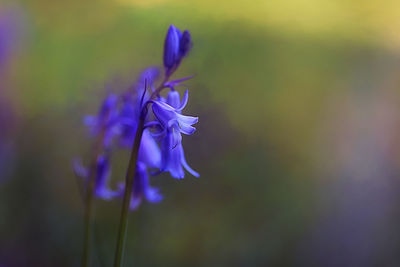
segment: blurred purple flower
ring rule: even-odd
[[[118,108],[118,97],[113,94],[109,94],[104,101],[99,111],[97,116],[85,116],[84,121],[85,125],[89,127],[92,136],[99,136],[100,134],[104,134],[103,139],[104,146],[107,147],[111,144],[113,137],[120,132],[119,123],[118,125],[119,120],[118,113],[119,113]]]
[[[163,197],[162,196],[157,188],[154,188],[149,185],[149,179],[147,171],[147,168],[145,164],[141,162],[137,162],[136,176],[134,181],[133,188],[132,196],[131,200],[130,205],[131,210],[135,210],[140,204],[143,198],[144,197],[148,201],[152,203],[156,203],[161,201]]]
[[[144,90],[144,85],[146,81],[147,83],[147,84],[154,92],[154,90],[153,86],[155,81],[160,77],[160,68],[156,67],[149,67],[145,69],[140,73],[140,74],[136,84],[136,88],[135,88],[138,93],[138,95],[141,95],[142,91],[143,90]],[[143,89],[142,90],[138,90],[141,89]]]
[[[153,84],[156,79],[158,79],[160,72],[159,68],[155,67],[150,67],[143,70],[140,74],[136,83],[134,87],[134,91],[129,91],[125,93],[122,97],[122,106],[119,113],[119,119],[121,135],[120,136],[120,145],[124,147],[131,148],[133,143],[136,131],[139,116],[141,108],[141,97],[143,93],[145,93],[143,101],[146,102],[149,97],[147,92],[143,92],[145,83],[152,88],[154,92]]]
[[[159,192],[158,188],[151,187],[149,183],[149,178],[146,164],[142,162],[138,161],[136,168],[136,172],[133,184],[133,188],[130,203],[130,210],[136,210],[139,206],[144,198],[151,203],[156,203],[162,201],[163,197]],[[124,187],[125,185],[121,183],[120,186],[120,194],[123,195]]]
[[[182,35],[180,39],[179,50],[179,60],[180,60],[188,54],[192,46],[191,36],[188,30],[185,30]]]
[[[99,155],[96,165],[96,175],[94,189],[94,195],[99,198],[106,200],[109,200],[120,195],[120,193],[116,191],[113,191],[108,188],[108,181],[110,178],[111,172],[109,164],[109,159],[103,155]],[[82,165],[79,160],[75,160],[73,164],[75,174],[83,179],[86,185],[89,182],[90,170]]]
[[[161,152],[159,147],[155,140],[151,134],[148,129],[145,129],[142,136],[139,153],[139,161],[143,162],[144,163],[149,167],[156,168],[160,168],[161,166]]]

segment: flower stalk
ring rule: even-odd
[[[139,116],[139,120],[135,137],[133,144],[129,161],[125,184],[123,200],[121,212],[115,256],[114,267],[121,267],[123,263],[124,251],[125,246],[129,211],[130,204],[134,181],[136,172],[139,150],[144,129],[145,122],[145,118],[147,114],[147,109],[146,104],[142,106],[143,97],[147,90],[147,84],[145,80],[145,86],[142,98],[140,102],[141,106],[141,111]],[[166,75],[162,82],[153,93],[150,98],[151,99],[160,93],[163,88],[165,88],[164,84],[168,81],[170,75]]]
[[[159,86],[154,89],[153,82],[159,78],[159,69],[154,67],[149,68],[142,72],[134,89],[140,90],[144,81],[144,89],[141,95],[128,91],[120,95],[109,94],[103,102],[97,116],[86,116],[84,122],[90,129],[92,135],[97,137],[93,153],[94,159],[88,170],[77,161],[74,162],[74,170],[77,175],[85,180],[86,189],[85,200],[85,234],[82,267],[90,266],[91,235],[94,215],[94,198],[100,198],[104,200],[110,200],[117,197],[123,197],[122,203],[114,261],[114,267],[122,267],[127,236],[129,211],[136,210],[144,199],[151,203],[156,203],[161,201],[163,197],[158,190],[150,185],[149,178],[149,169],[158,169],[150,174],[154,176],[164,172],[169,172],[173,178],[180,179],[184,178],[184,169],[196,177],[200,177],[186,162],[182,145],[182,134],[192,135],[196,129],[192,125],[198,122],[198,118],[181,114],[189,99],[187,89],[182,99],[175,87],[192,77],[181,78],[170,82],[170,78],[179,67],[183,58],[186,57],[192,45],[190,33],[186,30],[182,33],[179,29],[172,25],[170,25],[164,44],[164,75]],[[110,161],[111,152],[117,144],[122,147],[131,149],[129,161],[125,179],[125,183],[119,183],[116,190],[109,189],[108,182],[111,174]],[[169,89],[168,95],[164,98],[161,94],[164,89]],[[150,109],[152,114],[147,116]],[[148,90],[147,81],[150,81]]]
[[[126,240],[127,227],[130,202],[136,170],[139,150],[144,127],[144,116],[141,114],[138,125],[130,157],[126,178],[126,182],[121,213],[120,220],[115,258],[114,266],[118,267],[122,266],[124,253],[124,249]]]
[[[103,141],[104,137],[104,131],[102,131],[101,134],[96,143],[93,150],[93,160],[90,167],[90,174],[89,178],[87,182],[87,186],[85,202],[86,206],[85,205],[84,226],[84,245],[82,259],[82,266],[86,267],[90,266],[91,260],[91,253],[92,233],[92,229],[94,218],[94,189],[95,185],[97,168],[96,169],[97,163],[97,159],[100,153],[101,149],[101,145]]]

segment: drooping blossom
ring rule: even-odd
[[[134,210],[138,208],[144,198],[151,203],[155,203],[160,202],[163,198],[158,189],[150,186],[149,182],[149,178],[146,164],[142,162],[138,161],[137,164],[135,178],[134,180],[132,194],[130,204],[130,210]]]
[[[183,150],[181,133],[188,135],[190,135],[194,133],[196,129],[192,125],[198,121],[197,117],[186,116],[181,114],[182,109],[186,106],[188,99],[188,91],[186,91],[182,100],[180,100],[180,94],[176,91],[169,91],[166,102],[160,101],[155,101],[153,105],[153,111],[160,124],[161,131],[156,135],[161,137],[161,148],[162,154],[161,171],[168,171],[175,178],[181,179],[184,178],[184,173],[183,168],[184,168],[195,177],[199,177],[199,174],[190,167],[186,161]]]
[[[169,172],[172,177],[181,179],[185,176],[184,168],[195,177],[199,177],[198,173],[189,166],[186,161],[182,144],[182,134],[192,135],[196,130],[192,125],[198,122],[198,117],[182,115],[182,111],[188,102],[188,91],[186,91],[182,99],[175,87],[184,85],[181,83],[193,77],[188,77],[170,80],[171,76],[179,66],[183,58],[187,56],[192,46],[191,34],[186,29],[182,34],[179,29],[172,25],[169,28],[165,39],[163,61],[165,69],[164,78],[160,77],[160,69],[156,67],[151,67],[144,70],[130,88],[119,95],[110,95],[104,100],[97,116],[87,116],[84,123],[90,128],[92,136],[103,138],[101,155],[110,156],[115,148],[129,149],[133,147],[138,125],[144,121],[144,127],[140,143],[130,203],[131,210],[137,209],[144,198],[149,202],[154,203],[161,201],[162,197],[157,188],[150,186],[150,175],[156,175],[162,172]],[[97,162],[95,182],[95,196],[106,199],[122,196],[126,186],[120,183],[119,190],[113,191],[107,187],[110,173],[109,158],[101,156]],[[75,172],[87,180],[89,176],[88,170],[80,164],[75,164]],[[164,98],[160,92],[164,89],[169,89],[168,95]],[[155,86],[155,81],[162,81],[161,85]]]
[[[108,157],[104,155],[100,155],[97,160],[96,165],[95,172],[94,195],[99,198],[106,200],[109,200],[120,195],[119,191],[114,191],[108,188],[108,182],[111,175],[111,171]],[[90,175],[90,169],[83,166],[79,159],[74,160],[74,171],[76,175],[80,177],[84,180],[85,184],[89,183]]]
[[[172,145],[175,146],[180,143],[182,138],[181,133],[188,135],[192,135],[196,129],[192,125],[198,122],[198,117],[188,116],[180,114],[186,105],[188,100],[188,91],[186,90],[184,95],[182,101],[180,101],[180,97],[177,91],[173,90],[168,93],[167,101],[165,102],[161,100],[155,101],[153,103],[152,109],[164,132],[165,135],[168,131],[168,134],[172,135]]]
[[[97,116],[90,116],[92,115],[85,116],[84,121],[85,125],[90,129],[90,132],[93,137],[103,135],[104,146],[107,147],[110,145],[113,137],[120,132],[118,121],[118,97],[113,94],[109,94],[103,102],[101,107],[98,112]]]

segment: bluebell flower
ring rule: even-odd
[[[145,82],[154,92],[154,88],[153,84],[156,79],[158,79],[160,72],[159,68],[153,67],[149,67],[140,73],[138,80],[134,86],[134,90],[126,92],[122,97],[122,106],[120,110],[119,116],[120,130],[120,144],[124,147],[131,148],[133,143],[141,110],[141,97],[143,94],[143,90],[145,90]],[[149,96],[147,92],[145,92],[143,102],[144,103],[148,100]]]
[[[159,122],[161,130],[160,132],[154,135],[162,137],[161,146],[161,151],[162,155],[161,160],[161,171],[169,171],[174,178],[184,178],[184,174],[183,167],[195,177],[199,177],[199,174],[188,165],[185,158],[182,143],[182,138],[181,133],[189,135],[193,134],[196,130],[192,125],[198,121],[198,117],[186,116],[181,114],[182,109],[186,106],[188,99],[188,91],[186,91],[182,100],[180,100],[180,94],[176,91],[169,91],[166,102],[160,101],[155,101],[153,105],[153,111]]]
[[[109,161],[105,154],[109,156],[113,148],[111,145],[114,137],[118,138],[119,145],[125,148],[132,148],[140,122],[145,124],[139,146],[136,165],[136,172],[134,177],[130,205],[131,210],[137,209],[143,199],[153,203],[161,201],[162,197],[157,188],[151,187],[149,181],[149,170],[156,169],[151,175],[165,171],[170,173],[173,178],[184,178],[185,170],[194,176],[199,177],[198,173],[191,168],[186,161],[182,144],[182,134],[191,135],[196,131],[194,124],[198,122],[198,118],[181,114],[188,101],[188,90],[181,99],[175,88],[192,77],[170,80],[171,76],[179,66],[183,58],[187,56],[192,46],[192,40],[189,31],[185,30],[183,33],[173,25],[170,25],[164,43],[164,53],[163,58],[165,70],[163,81],[158,87],[154,87],[154,81],[159,79],[160,69],[153,67],[147,68],[140,74],[138,79],[129,90],[119,96],[109,95],[104,101],[97,115],[85,117],[85,123],[90,129],[93,136],[102,137],[103,142],[96,166],[95,188],[94,192],[95,196],[106,199],[110,199],[114,197],[123,195],[124,185],[120,185],[117,191],[110,190],[107,185],[110,173]],[[76,162],[74,168],[76,173],[85,179],[87,185],[90,175],[89,170]],[[166,88],[170,89],[166,98],[161,97],[160,92]],[[156,132],[149,132],[152,127],[157,128]],[[147,110],[151,104],[152,114]]]
[[[199,177],[200,175],[190,167],[186,161],[182,144],[182,142],[175,144],[173,140],[173,135],[168,130],[163,138],[161,146],[162,150],[162,159],[161,166],[160,170],[170,172],[172,177],[180,179],[184,178],[185,174],[183,168],[184,168],[191,174],[196,177]]]
[[[154,92],[154,83],[160,76],[160,71],[159,67],[149,67],[145,69],[140,73],[136,83],[135,89],[140,97],[144,89],[145,82],[147,82],[147,84]]]
[[[92,136],[99,136],[100,134],[104,134],[103,138],[104,146],[107,147],[111,144],[112,138],[120,131],[118,123],[119,116],[118,105],[118,98],[115,94],[110,94],[103,102],[97,116],[85,116],[84,121],[85,125],[89,127]]]
[[[122,106],[119,115],[120,131],[120,145],[127,148],[131,148],[133,143],[137,127],[138,120],[140,111],[138,107],[138,102],[135,96],[130,93],[123,95]]]
[[[161,153],[160,148],[148,129],[145,129],[143,133],[141,142],[139,150],[139,161],[143,162],[144,163],[149,167],[154,168],[160,168],[161,166]]]
[[[121,194],[117,191],[110,190],[108,187],[108,182],[110,178],[111,172],[108,158],[101,154],[98,158],[96,165],[96,174],[94,188],[94,195],[97,197],[105,200],[109,200],[120,195]],[[75,174],[83,179],[86,185],[89,182],[90,170],[82,165],[79,160],[75,160],[73,164]]]
[[[146,165],[142,162],[138,161],[137,164],[136,171],[135,175],[130,203],[130,210],[136,210],[139,206],[144,198],[151,203],[156,203],[162,201],[163,197],[159,192],[158,188],[151,187],[149,183],[149,178],[147,169]],[[122,195],[123,193],[125,184],[120,184],[120,191]]]
[[[161,127],[164,131],[168,131],[173,137],[173,142],[174,146],[181,142],[181,133],[188,135],[190,135],[194,133],[196,129],[192,125],[198,122],[198,117],[182,115],[181,112],[186,105],[188,100],[188,93],[187,89],[181,102],[180,97],[177,91],[173,90],[168,93],[167,100],[166,102],[158,100],[153,102],[152,110],[161,125]]]

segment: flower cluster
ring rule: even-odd
[[[96,116],[86,116],[84,122],[89,128],[91,136],[97,140],[97,147],[94,164],[91,168],[85,168],[77,159],[74,163],[75,174],[82,177],[87,186],[90,182],[90,175],[94,176],[94,196],[107,200],[123,196],[125,183],[120,183],[115,190],[111,190],[108,185],[111,174],[110,159],[114,148],[132,148],[137,130],[144,129],[141,137],[130,204],[132,210],[136,209],[144,199],[153,203],[161,201],[162,197],[158,189],[150,186],[150,177],[168,171],[173,178],[182,179],[185,175],[184,169],[194,176],[199,177],[198,173],[191,168],[186,161],[182,144],[182,135],[192,135],[196,129],[192,126],[199,121],[197,117],[183,115],[182,112],[188,101],[188,91],[186,90],[182,98],[175,87],[192,77],[187,77],[175,80],[169,79],[179,66],[182,60],[190,51],[192,44],[190,33],[186,29],[182,34],[179,29],[172,25],[168,29],[164,45],[164,73],[162,78],[160,69],[155,67],[148,68],[141,73],[138,79],[130,89],[119,95],[111,94],[104,100]],[[144,121],[144,127],[138,128],[140,120]],[[165,97],[161,96],[164,89],[169,91]],[[160,85],[156,87],[156,82],[162,80]]]

